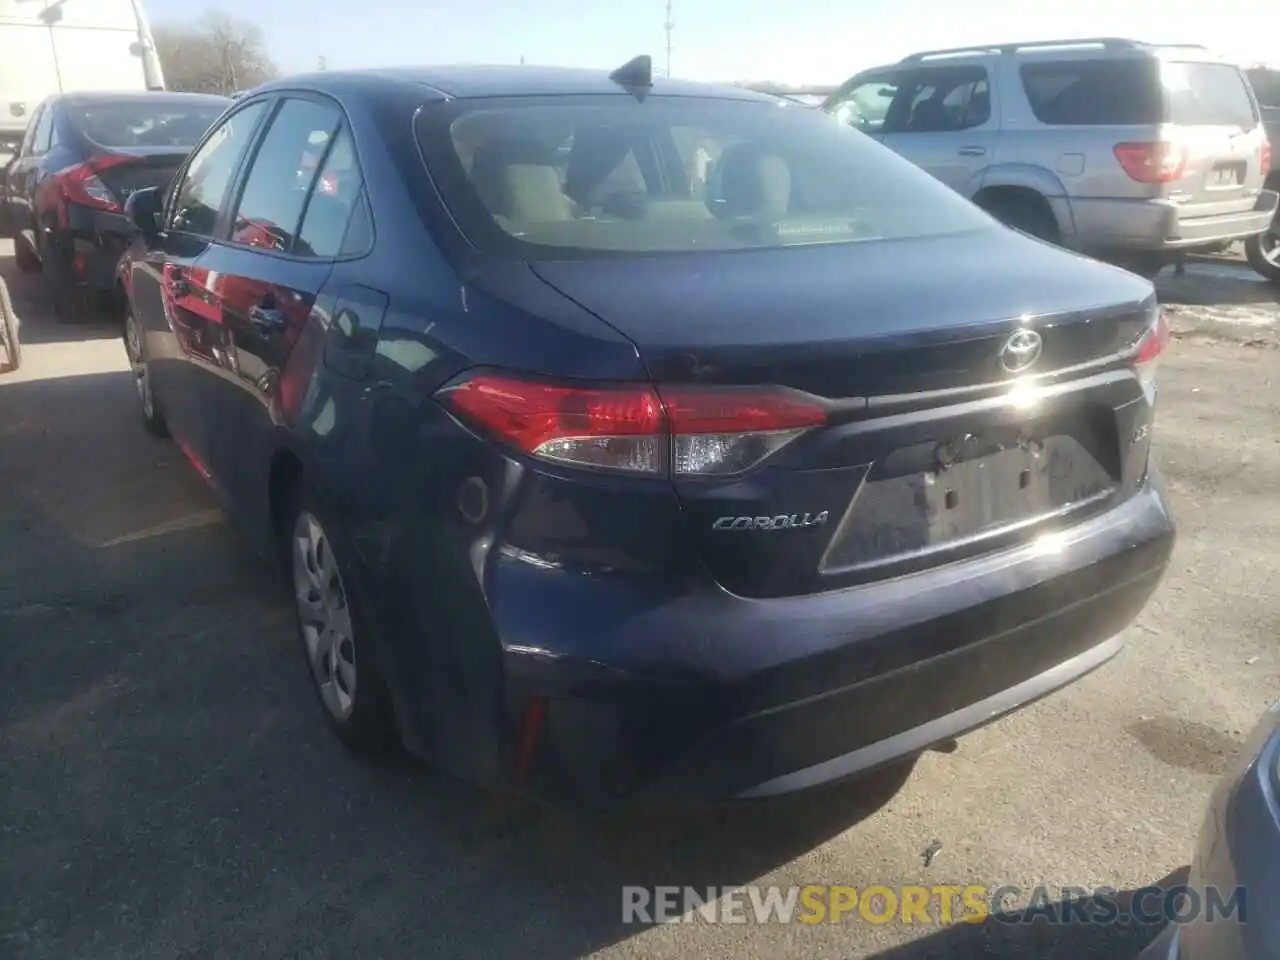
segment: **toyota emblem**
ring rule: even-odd
[[[1026,370],[1036,363],[1042,352],[1042,339],[1039,333],[1031,329],[1021,328],[1013,333],[1004,343],[999,354],[1002,367],[1009,373],[1018,373]]]

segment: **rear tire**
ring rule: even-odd
[[[978,199],[978,205],[1004,224],[1042,240],[1056,244],[1060,242],[1061,237],[1057,221],[1046,201],[1038,195],[1027,193],[995,193]]]
[[[14,239],[14,249],[15,263],[19,271],[26,274],[32,274],[40,272],[42,266],[40,258],[29,242],[21,234]]]
[[[306,667],[327,725],[346,746],[362,755],[383,755],[396,741],[396,728],[389,694],[379,663],[371,623],[356,585],[342,528],[320,503],[302,477],[292,493],[280,518],[280,546],[294,600],[298,635]]]
[[[1280,227],[1273,223],[1273,229],[1267,233],[1249,238],[1245,244],[1246,257],[1251,267],[1260,275],[1273,284],[1280,284]]]
[[[158,437],[167,437],[169,433],[167,425],[153,392],[150,368],[145,338],[130,306],[126,306],[123,337],[126,352],[129,357],[143,423],[148,431]]]

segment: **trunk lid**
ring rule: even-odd
[[[534,264],[538,276],[633,340],[656,382],[776,383],[832,399],[903,394],[979,385],[1002,379],[998,347],[1026,317],[1044,337],[1043,356],[1034,371],[1047,372],[1113,353],[1135,336],[1132,315],[1152,292],[1149,284],[1135,276],[995,226],[987,231],[946,237],[692,256],[662,256]]]
[[[103,162],[95,162],[96,175],[118,199],[121,206],[133,192],[153,186],[165,190],[187,155],[187,151],[170,147],[131,147],[127,149],[97,152],[96,159]]]
[[[630,338],[657,384],[781,385],[829,400],[830,421],[793,442],[757,469],[736,477],[676,479],[691,534],[714,577],[735,594],[761,597],[801,594],[891,576],[1013,543],[1110,503],[1145,472],[1147,408],[1141,386],[1119,355],[1138,341],[1151,320],[1151,286],[1142,279],[1000,228],[949,237],[697,256],[644,257],[535,264],[538,276]],[[1025,327],[1040,335],[1040,354],[1026,370],[1044,390],[1025,410],[1007,400],[1012,374],[1001,360],[1011,336]]]

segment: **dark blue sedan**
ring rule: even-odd
[[[164,195],[143,190],[129,204],[141,235],[120,269],[130,304],[125,337],[147,426],[170,433],[254,543],[285,567],[297,601],[299,635],[327,722],[350,745],[373,749],[399,738],[416,754],[481,783],[594,807],[668,799],[703,802],[784,794],[915,755],[1065,685],[1107,661],[1161,579],[1175,528],[1150,457],[1157,359],[1169,336],[1149,282],[1011,231],[877,143],[813,110],[741,90],[651,79],[642,61],[612,73],[519,67],[325,72],[248,91],[210,129]]]

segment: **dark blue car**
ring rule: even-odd
[[[636,63],[619,72],[477,67],[315,74],[248,91],[214,124],[165,195],[144,190],[129,205],[142,235],[120,267],[130,304],[125,336],[147,425],[174,438],[251,539],[290,571],[304,650],[329,723],[348,744],[374,748],[396,739],[446,769],[487,784],[585,805],[750,798],[786,793],[915,755],[1071,682],[1109,659],[1166,568],[1175,532],[1149,453],[1155,400],[1154,365],[1169,335],[1148,282],[1009,230],[892,152],[816,111],[741,90],[656,80]]]

